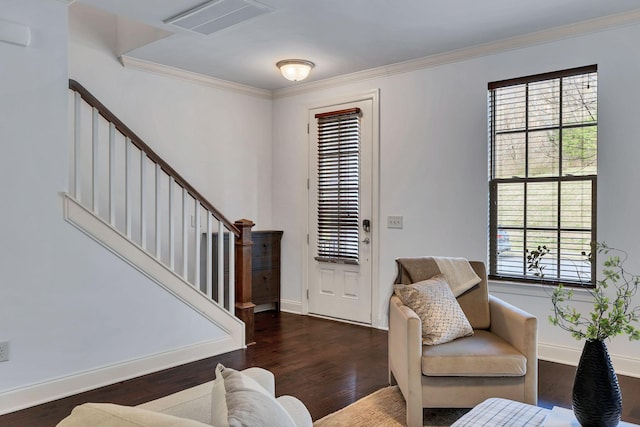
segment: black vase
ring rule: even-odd
[[[573,410],[578,421],[583,427],[613,427],[618,425],[621,419],[622,399],[617,377],[612,365],[607,348],[604,342],[599,340],[589,340],[585,343],[575,377],[572,396],[572,402]]]

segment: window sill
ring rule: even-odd
[[[489,280],[488,283],[490,293],[510,294],[524,296],[528,296],[540,298],[550,299],[554,286],[538,284],[527,282],[522,282],[503,280]],[[573,296],[571,300],[574,301],[592,303],[593,299],[587,289],[571,288],[574,292]]]

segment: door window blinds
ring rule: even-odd
[[[317,114],[318,126],[317,185],[317,260],[323,262],[358,263],[359,236],[359,189],[360,155],[360,122],[361,112],[359,108]]]

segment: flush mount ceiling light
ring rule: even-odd
[[[287,79],[291,81],[299,81],[303,80],[309,76],[311,69],[316,65],[312,62],[306,60],[292,59],[285,60],[279,61],[276,65],[280,70],[283,76]]]

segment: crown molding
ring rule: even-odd
[[[640,9],[636,9],[630,12],[612,15],[532,33],[446,52],[357,72],[313,82],[305,83],[273,91],[273,99],[298,95],[304,93],[351,83],[429,68],[455,62],[502,52],[585,34],[622,26],[635,24],[640,22]]]
[[[271,91],[216,78],[210,76],[181,69],[156,63],[135,58],[125,55],[121,55],[120,60],[123,66],[126,68],[149,72],[160,75],[179,79],[194,83],[203,85],[218,89],[228,90],[247,95],[262,98],[271,99],[272,95]]]

